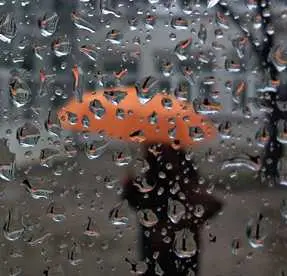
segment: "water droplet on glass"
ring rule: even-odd
[[[54,222],[59,223],[60,223],[66,220],[66,215],[64,213],[64,209],[63,207],[59,207],[59,204],[55,204],[55,202],[52,202],[49,206],[47,210],[47,216],[53,220]]]
[[[51,195],[53,192],[52,190],[40,189],[32,187],[28,180],[24,180],[23,183],[26,189],[30,194],[33,199],[49,199]]]
[[[59,19],[59,17],[57,13],[55,12],[49,12],[45,14],[42,19],[40,19],[38,23],[39,23],[40,32],[42,36],[47,37],[52,36],[56,31]]]
[[[110,212],[109,215],[109,219],[112,224],[117,226],[120,225],[127,225],[129,221],[128,216],[129,211],[128,204],[127,200],[124,200],[116,205]]]
[[[220,0],[207,0],[207,8],[209,9],[215,6]]]
[[[12,39],[15,38],[17,29],[15,19],[12,14],[8,13],[7,14],[3,14],[0,18],[0,40],[2,40],[4,42],[11,43]]]
[[[121,32],[117,30],[113,29],[114,30],[109,31],[106,36],[106,40],[112,43],[113,44],[120,44],[123,38],[123,36]]]
[[[186,30],[188,27],[188,21],[184,18],[180,17],[176,17],[171,20],[171,27],[177,30]]]
[[[109,141],[107,139],[103,138],[101,139],[95,140],[87,142],[85,145],[85,151],[86,155],[90,160],[99,158],[100,157],[105,153],[109,145]]]
[[[154,189],[155,185],[156,184],[152,183],[154,185],[152,185],[148,183],[146,178],[143,176],[139,176],[135,177],[135,178],[133,182],[133,185],[137,187],[139,192],[143,193],[147,193],[152,191]]]
[[[192,43],[192,39],[190,37],[189,39],[181,41],[176,45],[174,52],[178,59],[181,61],[187,60],[190,57],[189,50]]]
[[[204,133],[202,129],[198,127],[190,127],[189,130],[189,134],[190,138],[194,141],[202,141],[205,137],[204,138]]]
[[[30,123],[25,123],[24,125],[17,130],[17,139],[19,143],[22,147],[34,147],[38,142],[40,138],[40,132],[38,128],[32,124]]]
[[[115,105],[117,105],[121,103],[121,101],[122,101],[126,98],[127,94],[127,92],[126,91],[114,90],[112,91],[104,91],[104,93],[103,94],[106,99]]]
[[[71,52],[72,46],[70,40],[66,37],[62,37],[53,41],[52,45],[52,49],[53,49],[55,55],[58,57],[66,56],[70,54]]]
[[[3,234],[6,239],[10,241],[15,241],[19,239],[22,235],[24,232],[24,228],[22,224],[22,219],[20,214],[18,210],[17,209],[15,210],[10,209],[8,212],[3,228]]]
[[[127,166],[131,163],[132,159],[133,159],[129,148],[126,145],[126,148],[122,151],[115,151],[113,154],[113,160],[117,166],[121,167],[123,166]]]
[[[196,254],[197,250],[197,245],[194,239],[194,233],[192,233],[189,229],[185,228],[181,230],[176,232],[174,241],[173,246],[174,251],[176,255],[180,258],[190,258]]]
[[[267,238],[268,234],[268,223],[269,223],[268,219],[261,214],[258,214],[256,218],[251,218],[247,224],[246,231],[246,233],[250,246],[254,248],[259,248],[264,246],[265,239]]]
[[[90,216],[89,218],[88,216],[88,221],[85,227],[84,234],[90,237],[99,237],[100,235],[100,234],[97,228],[95,223]]]
[[[40,157],[40,165],[44,167],[48,167],[52,166],[53,162],[55,158],[60,156],[60,152],[58,150],[47,148],[45,148],[41,150]]]
[[[152,227],[158,223],[158,219],[157,216],[152,210],[148,209],[142,209],[144,210],[140,210],[137,212],[137,216],[139,220],[139,221],[143,226],[148,227]]]
[[[94,100],[90,102],[90,106],[89,107],[90,111],[94,114],[96,119],[101,119],[105,115],[106,111],[104,107],[100,101],[96,99],[94,99]]]
[[[171,221],[175,224],[177,224],[185,214],[185,208],[183,204],[180,201],[169,198],[168,203],[168,216]]]
[[[80,47],[79,50],[82,53],[86,56],[92,61],[96,61],[98,56],[98,55],[95,48],[92,46],[86,45],[84,45]]]
[[[19,76],[15,75],[13,76],[12,76],[9,82],[9,88],[11,97],[15,106],[17,107],[21,107],[27,104],[31,99],[32,94],[30,88],[25,80]]]
[[[89,22],[83,18],[83,15],[81,15],[75,12],[74,11],[71,15],[71,17],[72,21],[77,28],[83,30],[85,30],[93,34],[94,32],[95,34],[95,29],[93,25]]]
[[[200,28],[198,34],[198,38],[202,44],[205,44],[207,37],[207,30],[204,24],[200,24]]]
[[[77,243],[74,243],[70,249],[68,255],[68,259],[71,265],[76,266],[82,263],[83,262],[81,246]]]
[[[144,104],[151,100],[156,94],[157,93],[159,89],[159,85],[158,80],[151,76],[145,78],[139,82],[136,83],[136,87],[137,93],[138,98],[141,104]]]

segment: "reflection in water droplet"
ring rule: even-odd
[[[78,243],[74,243],[69,251],[68,258],[69,261],[71,265],[76,266],[82,263],[83,261],[82,255],[82,251],[80,245]]]
[[[109,219],[113,225],[117,225],[115,226],[122,225],[127,225],[129,221],[128,216],[125,214],[128,214],[129,210],[128,207],[128,203],[126,199],[118,204],[110,211],[109,215]]]
[[[56,39],[58,40],[53,41],[52,46],[54,52],[57,57],[60,57],[69,55],[71,51],[72,47],[71,43],[67,37],[63,37],[61,38]]]
[[[137,176],[137,178],[136,176],[133,182],[133,185],[137,187],[139,192],[143,193],[147,193],[152,191],[154,189],[155,185],[153,182],[154,185],[151,185],[147,183],[147,179],[145,177],[141,176]]]
[[[57,150],[52,149],[48,148],[44,148],[46,149],[42,149],[40,155],[40,165],[45,167],[49,167],[51,166],[53,161],[55,158],[60,156],[60,152]]]
[[[158,219],[157,216],[152,210],[148,209],[138,210],[137,214],[139,221],[143,226],[148,227],[152,227],[158,223]]]
[[[97,59],[98,53],[97,55],[96,49],[92,46],[86,45],[84,45],[80,47],[79,50],[82,53],[86,56],[92,61],[96,61]]]
[[[280,205],[280,213],[283,219],[286,220],[287,220],[287,203],[285,199],[282,199]]]
[[[149,76],[144,79],[136,84],[137,95],[140,103],[143,104],[144,104],[151,100],[156,94],[159,91],[158,80],[151,76]]]
[[[91,23],[84,19],[82,15],[78,14],[75,12],[74,11],[71,15],[72,22],[73,22],[76,27],[80,29],[85,30],[91,33],[95,33],[95,29],[93,25]]]
[[[89,218],[88,216],[88,221],[85,227],[84,234],[90,237],[99,237],[100,235],[95,223],[90,216]]]
[[[6,218],[5,221],[3,228],[3,234],[6,239],[10,241],[15,241],[19,239],[22,235],[24,232],[24,228],[21,222],[21,216],[18,211],[19,210],[12,210],[10,209]]]
[[[40,132],[37,127],[30,123],[25,123],[24,125],[17,130],[17,139],[20,145],[24,147],[34,147],[38,142],[40,138]]]
[[[190,127],[189,130],[189,134],[190,138],[194,141],[202,141],[205,137],[204,138],[204,133],[202,129],[198,127]]]
[[[94,100],[90,102],[90,107],[89,107],[91,112],[94,114],[96,119],[101,119],[105,115],[106,111],[104,107],[100,101],[96,99],[94,99]]]
[[[185,214],[185,208],[183,204],[180,201],[169,198],[168,203],[168,216],[171,221],[175,224],[177,224]]]
[[[185,228],[181,230],[176,232],[173,246],[175,254],[180,258],[189,258],[195,255],[197,251],[197,245],[194,239],[194,233],[192,233],[189,229]]]
[[[112,103],[116,105],[119,104],[120,104],[121,101],[124,100],[127,95],[127,92],[125,91],[114,90],[112,91],[104,91],[104,93],[103,94],[106,99]]]
[[[0,40],[2,40],[4,42],[11,43],[12,39],[15,38],[17,29],[16,24],[16,22],[12,14],[8,13],[7,14],[3,14],[0,18]]]
[[[120,31],[114,29],[110,31],[109,31],[106,36],[106,40],[114,44],[120,44],[122,40],[123,36]]]
[[[115,164],[116,165],[120,167],[124,166],[128,166],[131,162],[133,159],[129,148],[127,146],[124,150],[119,152],[115,151],[113,154],[113,160]]]
[[[16,107],[21,107],[27,104],[31,99],[32,94],[30,88],[25,80],[19,76],[15,75],[11,77],[9,84],[10,94],[14,103]]]
[[[42,36],[47,37],[52,36],[56,31],[59,19],[59,17],[57,13],[56,12],[52,12],[50,13],[46,13],[42,19],[40,19],[38,23],[39,23],[40,32]]]
[[[254,248],[259,248],[264,246],[264,243],[268,235],[268,223],[269,223],[268,219],[263,216],[262,214],[257,214],[259,215],[255,218],[251,218],[248,223],[246,229],[246,233],[250,246]]]

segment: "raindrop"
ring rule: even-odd
[[[251,218],[248,223],[246,229],[246,233],[250,246],[254,248],[259,248],[264,246],[265,239],[267,238],[268,232],[267,233],[268,228],[267,227],[268,219],[266,218],[260,213],[261,214],[258,214],[256,218]]]
[[[52,36],[56,31],[59,19],[59,17],[57,13],[56,12],[52,12],[50,13],[46,13],[43,18],[39,20],[38,25],[39,23],[40,32],[42,36],[47,37]]]
[[[51,195],[53,192],[52,190],[40,189],[35,188],[31,186],[28,180],[24,180],[22,184],[24,185],[26,189],[30,194],[33,199],[49,199]]]
[[[133,159],[130,151],[128,147],[122,151],[115,151],[113,154],[113,160],[116,166],[120,167],[127,166],[131,163],[132,159]]]
[[[142,209],[144,210],[140,210],[137,212],[137,216],[138,218],[140,223],[144,226],[149,228],[154,226],[158,223],[158,219],[156,215],[152,210],[148,209]]]
[[[190,127],[189,130],[189,134],[190,138],[194,141],[200,141],[204,140],[205,136],[204,138],[204,133],[202,129],[198,127]]]
[[[10,95],[11,95],[13,102],[16,107],[21,107],[25,105],[29,102],[30,102],[32,95],[30,88],[25,80],[19,76],[15,75],[13,76],[12,76],[9,82]]]
[[[102,139],[94,140],[86,143],[85,146],[85,153],[86,155],[90,160],[99,158],[100,157],[105,153],[109,145],[109,141],[107,139],[103,138]]]
[[[175,224],[177,224],[182,218],[185,214],[185,208],[183,204],[180,201],[169,198],[168,201],[168,216],[171,221]]]
[[[73,244],[70,250],[69,251],[68,255],[68,259],[71,265],[76,266],[82,263],[83,261],[82,255],[82,251],[80,245],[77,243],[73,243]]]
[[[41,136],[40,137],[40,132],[38,128],[32,124],[30,123],[25,123],[24,125],[17,130],[17,134],[16,136],[19,143],[22,147],[34,147],[38,142]]]
[[[3,14],[0,18],[0,40],[7,43],[11,43],[12,39],[15,38],[17,29],[16,24],[16,22],[12,14],[8,13],[7,14]]]
[[[61,130],[60,122],[56,113],[56,112],[50,110],[48,113],[48,117],[46,122],[45,123],[45,127],[49,134],[56,136],[60,136]]]
[[[170,98],[166,98],[166,97],[162,99],[161,102],[162,106],[166,109],[171,109],[173,107],[173,103],[171,99]]]
[[[90,237],[99,237],[100,235],[98,230],[96,226],[94,221],[93,221],[91,217],[88,217],[88,221],[86,227],[85,225],[85,229],[84,234]]]
[[[95,62],[97,59],[98,55],[95,48],[93,46],[85,45],[84,45],[79,48],[79,50],[80,52],[90,59],[90,60]]]
[[[128,204],[127,200],[124,200],[116,205],[110,212],[109,215],[109,219],[112,224],[117,226],[122,225],[127,225],[129,221],[127,214],[129,213]]]
[[[176,17],[171,20],[171,27],[177,30],[186,30],[188,27],[188,21],[185,19],[180,17]]]
[[[248,157],[250,156],[243,158],[237,157],[239,158],[234,158],[224,161],[221,167],[222,171],[223,170],[230,168],[245,168],[255,172],[260,171],[261,167],[261,159],[260,161],[259,157]]]
[[[117,105],[121,103],[121,101],[122,101],[126,98],[127,94],[127,92],[125,91],[114,90],[112,91],[104,91],[104,93],[103,94],[106,99],[115,105]]]
[[[174,241],[173,246],[174,251],[176,255],[180,258],[190,258],[196,254],[197,250],[197,245],[194,239],[194,233],[192,233],[189,229],[185,228],[181,230],[176,232]]]
[[[71,52],[72,46],[70,40],[66,37],[61,37],[54,41],[53,40],[52,46],[52,50],[53,48],[54,54],[58,57],[60,57],[69,55]]]
[[[143,176],[139,176],[135,177],[135,178],[133,182],[133,185],[137,187],[139,192],[143,193],[147,193],[152,191],[154,189],[155,185],[155,183],[152,183],[153,185],[148,184],[147,179]]]
[[[189,57],[190,56],[189,51],[188,51],[192,43],[192,38],[185,40],[179,42],[176,46],[174,52],[178,59],[181,61],[187,60]]]
[[[207,30],[204,24],[200,24],[200,28],[198,34],[198,38],[202,44],[205,44],[207,37]]]
[[[284,199],[282,199],[280,205],[280,213],[283,219],[286,220],[287,220],[287,201]]]
[[[109,31],[106,36],[106,40],[112,43],[113,44],[120,44],[123,38],[123,36],[120,31],[114,29],[110,31]]]
[[[63,207],[59,207],[59,204],[55,204],[53,201],[49,206],[47,210],[47,216],[53,220],[54,222],[59,223],[60,223],[66,220],[66,215],[64,213],[64,209]]]
[[[40,157],[40,165],[44,167],[50,167],[52,164],[55,158],[60,156],[60,152],[58,150],[47,148],[45,148],[41,150]]]
[[[139,82],[136,83],[136,87],[137,93],[138,98],[141,104],[144,104],[150,101],[155,96],[159,89],[158,82],[154,77],[150,76],[145,78]]]
[[[73,22],[75,26],[79,29],[85,30],[91,33],[95,33],[95,30],[93,25],[86,20],[80,15],[75,12],[74,11],[71,15],[72,22]]]
[[[10,209],[6,218],[5,221],[3,228],[3,233],[5,238],[10,241],[15,241],[19,239],[23,234],[24,232],[24,228],[21,222],[22,222],[20,212],[19,214],[18,210],[14,210]]]
[[[104,107],[100,101],[96,99],[94,99],[94,100],[90,102],[90,106],[89,107],[90,111],[94,114],[96,119],[102,119],[106,112],[106,111]]]

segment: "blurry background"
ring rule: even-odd
[[[0,239],[0,275],[130,275],[130,266],[124,258],[138,260],[138,226],[135,215],[124,203],[119,207],[123,225],[113,225],[109,212],[120,204],[121,182],[129,170],[134,170],[141,153],[138,147],[94,135],[68,133],[62,130],[54,112],[69,99],[87,90],[94,90],[102,86],[133,84],[149,76],[158,79],[161,90],[183,96],[194,102],[198,112],[207,113],[220,130],[218,140],[199,148],[193,148],[193,158],[202,182],[208,192],[224,201],[223,211],[202,229],[201,275],[285,275],[286,211],[285,201],[286,165],[284,154],[278,165],[280,176],[278,184],[263,177],[261,163],[265,153],[269,108],[262,99],[270,80],[263,69],[261,56],[254,50],[264,42],[263,22],[258,16],[258,1],[224,1],[208,9],[206,1],[174,1],[74,0],[66,1],[2,0],[0,10],[0,93],[1,131],[0,188],[0,224],[2,228]],[[265,11],[273,20],[270,27],[276,45],[286,46],[284,33],[287,17],[284,1],[274,1]],[[82,70],[79,87],[75,90],[72,70],[75,65]],[[246,233],[248,225],[262,242],[257,248]],[[121,151],[130,162],[126,165],[114,162],[113,156]],[[278,136],[284,144],[285,130],[283,122],[278,125]],[[285,71],[279,73],[283,94]],[[227,7],[230,13],[223,16],[221,7]],[[281,69],[285,63],[284,51],[281,57]],[[182,47],[190,38],[191,47]],[[265,218],[257,223],[259,213]],[[26,178],[31,186],[22,184]],[[118,73],[127,71],[121,79]],[[281,99],[279,106],[284,109],[284,103]]]

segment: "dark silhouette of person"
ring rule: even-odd
[[[199,256],[200,250],[199,233],[200,229],[206,221],[216,215],[222,209],[222,203],[211,195],[206,190],[206,185],[198,183],[198,175],[193,166],[193,162],[185,151],[176,149],[170,145],[156,144],[144,145],[144,157],[148,163],[149,167],[144,176],[146,181],[149,185],[154,187],[149,193],[142,193],[134,183],[136,176],[128,179],[124,186],[123,198],[128,200],[130,206],[137,212],[141,210],[150,210],[157,216],[158,222],[152,227],[140,226],[141,254],[142,260],[146,261],[148,268],[144,275],[160,275],[159,266],[164,273],[163,275],[197,275],[199,268]],[[192,251],[188,246],[188,238],[193,238],[196,245],[196,251],[183,257],[175,252],[176,233],[184,229],[189,230],[193,237],[182,238],[177,244],[179,251]],[[181,202],[185,208],[185,214],[178,223],[173,223],[170,217],[168,208],[169,200],[175,200]]]

